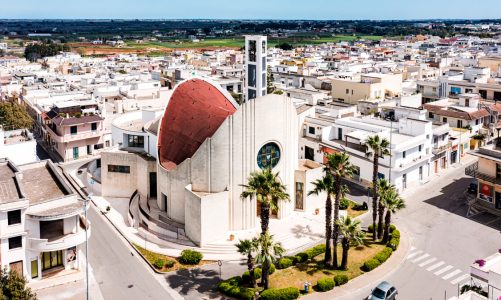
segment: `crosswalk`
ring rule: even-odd
[[[448,264],[444,261],[425,252],[414,247],[411,247],[410,253],[407,255],[406,260],[411,263],[416,265],[426,271],[446,281],[449,281],[451,284],[456,285],[465,282],[469,277],[470,279],[470,274],[462,271],[461,269],[456,268],[452,265]]]

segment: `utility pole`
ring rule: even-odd
[[[90,193],[86,199],[84,199],[84,205],[85,225],[85,241],[86,239],[85,246],[86,266],[86,299],[89,300],[89,268],[88,249],[88,224],[89,226],[87,214],[88,204],[90,203],[92,195],[94,194]]]

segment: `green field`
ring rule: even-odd
[[[149,42],[142,44],[137,44],[133,42],[127,42],[127,48],[141,49],[152,48],[169,48],[173,49],[184,48],[195,48],[218,47],[237,47],[239,48],[244,46],[244,38],[228,38],[226,39],[206,39],[196,43],[194,43],[188,40],[180,40],[177,42],[173,41],[163,42]],[[332,42],[336,43],[342,41],[353,41],[358,39],[371,40],[381,40],[383,36],[362,36],[340,35],[335,36],[313,37],[310,36],[281,38],[280,39],[274,38],[270,38],[268,44],[271,48],[281,43],[288,43],[294,46],[309,45],[315,45]]]

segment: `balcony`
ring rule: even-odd
[[[483,181],[489,182],[496,185],[501,185],[501,178],[497,178],[478,171],[478,162],[476,162],[466,167],[465,171],[465,175],[474,177]]]
[[[438,147],[434,147],[432,150],[432,152],[435,156],[436,155],[447,150],[448,149],[452,146],[452,142],[448,142],[447,144]]]
[[[45,127],[50,134],[52,140],[58,143],[70,142],[92,138],[99,138],[103,135],[103,130],[89,131],[87,131],[75,134],[67,134],[62,136],[56,133],[50,126]]]
[[[57,238],[51,239],[27,238],[27,248],[33,251],[40,252],[47,252],[67,249],[68,248],[79,245],[84,243],[86,239],[85,232],[84,228],[80,227],[77,233],[64,235]],[[91,233],[90,222],[89,223],[88,234],[89,238]]]

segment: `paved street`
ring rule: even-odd
[[[391,274],[380,280],[386,280],[398,287],[400,299],[416,300],[421,299],[446,299],[458,294],[458,284],[468,280],[469,264],[476,260],[495,253],[501,245],[500,240],[501,219],[487,213],[482,213],[470,219],[466,218],[467,207],[464,201],[463,193],[472,179],[464,175],[464,167],[458,167],[420,187],[414,193],[405,196],[407,203],[407,208],[394,217],[397,226],[405,232],[410,235],[412,246],[405,262]],[[372,287],[368,287],[356,292],[347,299],[361,299],[369,293]]]
[[[154,273],[136,254],[132,255],[132,250],[127,243],[103,217],[92,205],[89,214],[89,218],[92,223],[93,228],[91,237],[89,243],[89,261],[94,271],[94,275],[100,287],[102,293],[105,299],[176,299],[170,296],[165,282],[161,281],[162,277]]]

